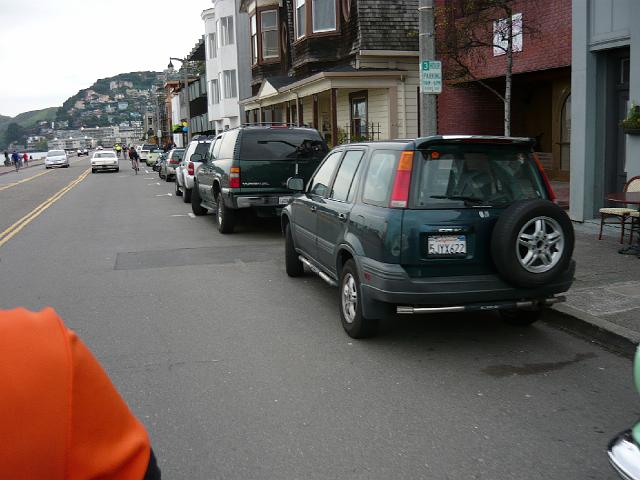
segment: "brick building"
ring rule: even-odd
[[[513,53],[513,85],[511,135],[535,137],[541,158],[552,179],[563,181],[569,181],[570,163],[570,138],[571,37],[571,0],[516,0],[511,4],[514,14],[514,25],[520,13],[522,21],[521,50]],[[495,134],[500,135],[504,133],[504,103],[477,81],[462,80],[446,81],[438,100],[438,131],[443,134]],[[476,49],[477,58],[468,62],[474,77],[503,93],[505,84],[506,56],[489,46]],[[465,11],[465,1],[437,0],[437,8],[442,9],[445,4],[455,6],[450,13],[451,26],[470,13]],[[485,37],[492,41],[495,24],[490,20],[486,27]],[[445,56],[443,70],[446,79],[449,66]],[[496,12],[495,21],[501,20]],[[437,31],[439,37],[444,33]]]

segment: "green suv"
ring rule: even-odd
[[[290,189],[300,191],[283,211],[281,219],[285,240],[286,273],[293,278],[302,275],[305,266],[329,283],[339,287],[339,309],[343,327],[351,337],[360,338],[374,334],[379,320],[391,314],[409,314],[498,310],[506,321],[523,326],[538,319],[546,306],[564,299],[555,295],[569,290],[576,266],[572,258],[574,242],[573,226],[566,213],[554,203],[554,193],[532,149],[533,140],[524,138],[460,136],[436,136],[411,140],[354,144],[338,147],[327,156],[304,188],[304,179],[292,177],[287,183]]]
[[[327,145],[316,129],[281,126],[247,126],[223,132],[215,138],[204,158],[196,160],[204,162],[195,175],[192,197],[192,210],[195,215],[205,215],[209,209],[216,212],[219,232],[232,234],[241,211],[251,210],[259,216],[274,216],[279,214],[284,206],[289,202],[293,193],[287,186],[288,177],[297,176],[305,180],[309,178],[328,151]]]

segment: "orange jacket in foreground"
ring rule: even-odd
[[[75,333],[67,329],[53,309],[49,308],[37,313],[21,309],[0,312],[0,479],[25,480],[75,480],[94,479],[143,480],[150,463],[151,450],[147,433],[144,427],[132,414],[95,358]]]

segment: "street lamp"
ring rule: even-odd
[[[186,138],[188,143],[191,138],[191,121],[190,112],[189,95],[188,74],[186,66],[187,60],[173,57],[170,57],[170,61],[168,65],[168,70],[173,71],[174,69],[173,60],[181,62],[183,65],[183,77],[185,92],[184,99],[185,97],[185,104],[186,116],[188,124],[187,130],[187,134]]]

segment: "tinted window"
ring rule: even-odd
[[[191,154],[196,153],[201,155],[201,157],[198,161],[202,161],[206,155],[208,151],[210,146],[210,142],[199,142],[195,148],[195,151],[191,152]]]
[[[311,182],[310,193],[321,196],[326,196],[330,182],[338,162],[343,152],[341,151],[331,153],[317,171]]]
[[[422,161],[416,190],[413,194],[417,207],[432,207],[436,208],[457,207],[472,204],[495,205],[506,205],[518,200],[542,198],[547,198],[535,164],[528,151],[521,146],[476,144],[452,145],[435,145],[418,156]]]
[[[362,199],[364,203],[381,206],[388,206],[390,194],[394,177],[394,171],[401,152],[399,151],[384,151],[380,150],[374,152],[369,163],[369,167],[366,175]]]
[[[209,159],[213,158],[214,159],[218,157],[220,148],[221,141],[221,137],[217,137],[211,146],[210,150],[209,151]]]
[[[230,159],[234,157],[235,145],[238,134],[237,130],[225,133],[221,138],[220,150],[218,155],[216,155],[216,158],[226,159]]]
[[[351,188],[355,188],[355,176],[364,153],[363,151],[348,151],[345,155],[335,179],[330,196],[330,198],[341,201],[347,201]]]
[[[328,149],[318,132],[312,130],[270,129],[247,129],[242,132],[240,156],[243,160],[283,160],[294,161],[302,159],[312,159],[318,161],[325,157]]]

